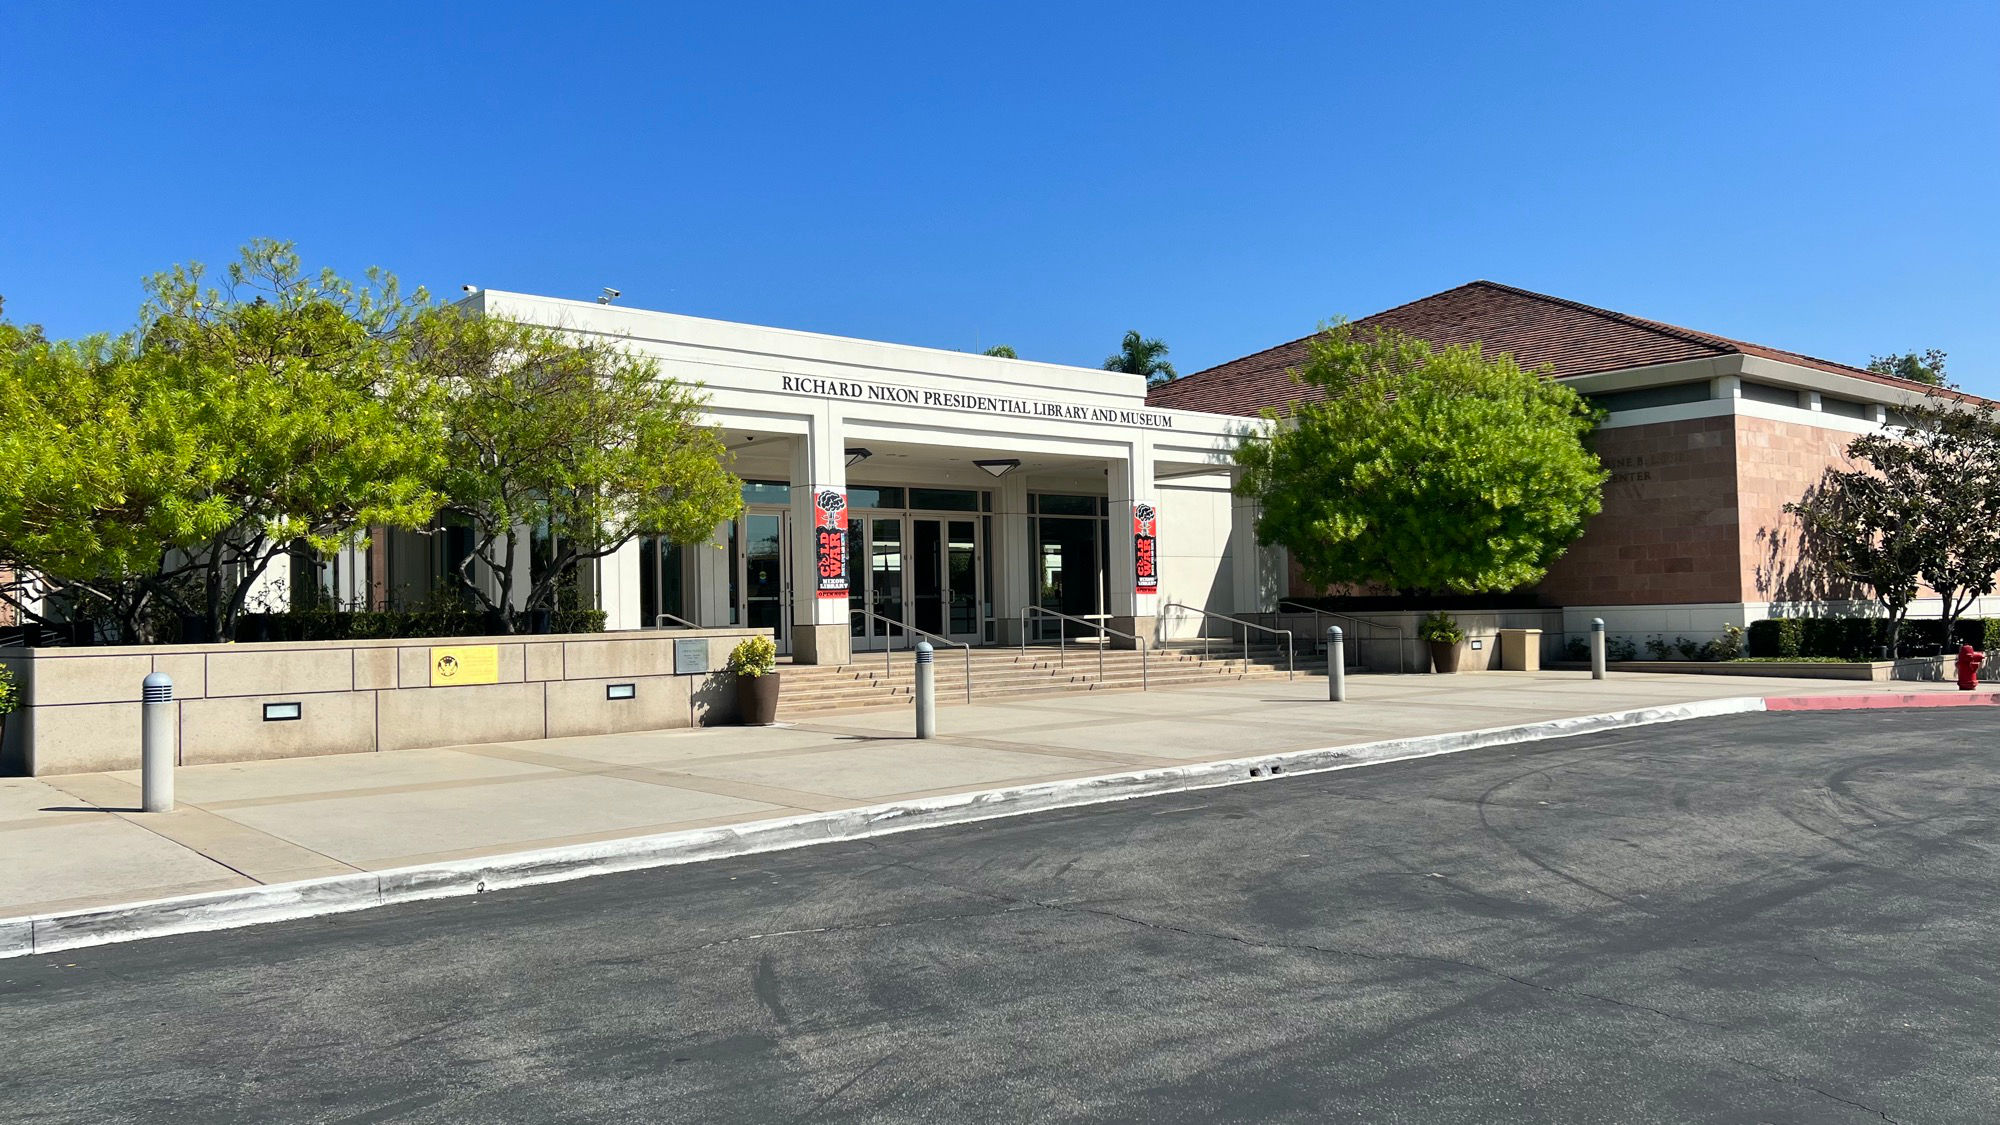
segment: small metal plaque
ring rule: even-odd
[[[695,675],[709,673],[709,641],[705,638],[685,638],[674,640],[674,674],[679,675]]]

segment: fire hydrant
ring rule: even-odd
[[[1955,662],[1958,688],[1967,691],[1976,690],[1978,672],[1985,660],[1985,654],[1974,650],[1970,644],[1962,644]]]

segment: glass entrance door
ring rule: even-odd
[[[850,516],[849,535],[850,600],[854,610],[867,609],[870,613],[854,612],[850,613],[852,645],[858,650],[875,651],[901,644],[906,619],[904,521],[901,516]]]
[[[914,517],[912,521],[911,575],[913,626],[918,629],[973,644],[981,641],[978,522],[973,519]]]
[[[789,650],[788,610],[789,584],[787,577],[789,566],[787,514],[755,511],[744,514],[742,522],[743,534],[738,563],[741,569],[737,578],[742,622],[747,626],[770,631],[781,653]]]
[[[1038,606],[1075,618],[1097,619],[1103,615],[1105,576],[1100,548],[1102,521],[1094,519],[1045,518],[1038,521],[1035,558]],[[1036,640],[1053,640],[1059,631],[1067,637],[1095,633],[1094,627],[1068,620],[1043,618],[1031,626]]]
[[[895,515],[852,516],[850,523],[849,572],[853,577],[853,608],[873,611],[851,613],[851,638],[856,650],[875,651],[906,644],[906,627],[973,644],[982,643],[980,524],[978,519]]]

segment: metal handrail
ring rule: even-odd
[[[671,620],[684,627],[699,629],[703,627],[692,621],[667,613],[661,612],[656,615],[655,628],[666,628],[665,622]]]
[[[1142,665],[1142,690],[1149,690],[1149,664],[1148,647],[1143,637],[1109,628],[1100,621],[1061,613],[1041,607],[1031,605],[1023,607],[1021,614],[1021,653],[1026,656],[1028,632],[1028,615],[1032,613],[1094,627],[1102,634],[1133,640],[1140,653]],[[1059,667],[1066,667],[1066,634],[1058,628]],[[1098,644],[1098,678],[1101,683],[1104,678],[1104,644]]]
[[[1235,623],[1246,627],[1243,633],[1243,667],[1247,673],[1249,660],[1249,629],[1256,629],[1285,637],[1287,642],[1288,680],[1295,678],[1295,636],[1292,630],[1266,626],[1236,617],[1170,601],[1164,604],[1163,609],[1189,611],[1207,618],[1215,618]],[[1203,660],[1209,659],[1209,638],[1204,627],[1201,639],[1204,643]]]
[[[968,643],[959,641],[911,626],[901,621],[864,609],[850,605],[850,611],[903,630],[906,638],[914,634],[965,650],[964,692],[967,704],[972,703],[972,646]],[[885,678],[893,678],[893,648],[890,637],[884,634]],[[907,647],[914,649],[914,642]]]
[[[1406,640],[1415,641],[1414,636],[1404,634],[1400,629],[1375,621],[1333,612],[1291,601],[1282,600],[1277,603],[1276,612],[1280,616],[1288,605],[1296,612],[1305,612],[1313,615],[1316,634],[1318,633],[1318,621],[1321,616],[1347,622],[1358,627],[1366,627],[1380,632],[1386,631],[1391,638],[1399,642]],[[1398,674],[1404,673],[1406,663],[1404,646],[1400,642],[1395,646],[1398,658]],[[1357,637],[1356,653],[1359,658],[1359,642],[1368,638]]]

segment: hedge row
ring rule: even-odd
[[[1831,658],[1855,662],[1880,659],[1887,638],[1887,622],[1879,618],[1841,617],[1833,618],[1773,618],[1751,623],[1748,632],[1749,656],[1790,659],[1807,658]],[[1987,652],[2000,645],[2000,619],[1962,618],[1955,623],[1954,635],[1947,644],[1942,621],[1935,619],[1905,620],[1900,629],[1898,644],[1901,656],[1930,655],[1956,650],[1963,642]]]
[[[303,611],[263,614],[243,614],[237,622],[237,641],[306,641],[481,636],[506,633],[497,616],[468,609],[422,609],[402,611]],[[605,611],[576,609],[533,615],[518,624],[517,632],[578,633],[605,631]]]

